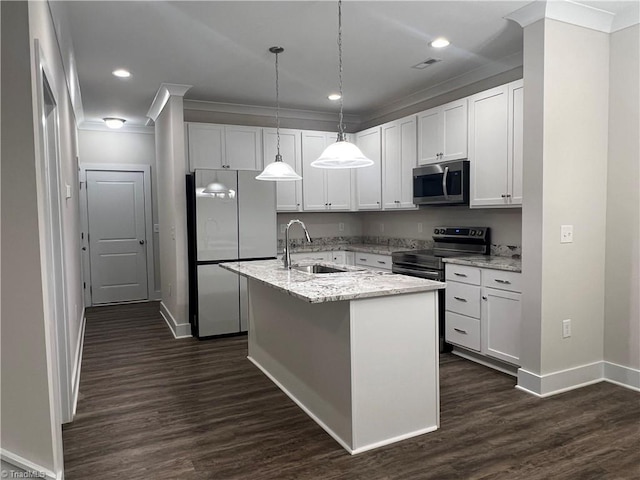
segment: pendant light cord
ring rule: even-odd
[[[281,158],[280,155],[280,134],[279,130],[280,126],[279,109],[280,108],[279,103],[279,73],[278,60],[279,52],[276,52],[275,55],[276,85],[276,123],[277,145],[277,159]]]
[[[338,38],[337,42],[338,44],[339,66],[339,82],[340,104],[338,134],[338,141],[344,141],[345,137],[343,121],[343,74],[342,51],[342,0],[338,0]]]

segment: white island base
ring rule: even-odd
[[[299,406],[352,455],[436,430],[439,425],[439,396],[437,322],[437,290],[432,291],[319,303],[305,302],[249,277],[249,317],[248,358],[257,366]]]

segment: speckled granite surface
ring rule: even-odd
[[[339,244],[330,246],[324,245],[315,245],[314,243],[308,244],[309,243],[293,247],[291,253],[308,253],[322,251],[346,251],[381,254],[384,255],[389,255],[394,252],[407,250],[410,248],[404,247],[393,247],[385,245],[356,243],[352,244]],[[280,255],[284,252],[280,247],[277,254]]]
[[[507,257],[495,256],[468,256],[466,257],[460,257],[444,258],[443,262],[448,263],[494,269],[499,270],[518,272],[522,271],[520,259],[515,259]]]
[[[445,283],[418,278],[384,272],[367,270],[359,267],[340,265],[346,272],[327,274],[311,274],[293,270],[284,269],[281,260],[264,260],[260,261],[221,263],[221,267],[270,286],[305,301],[312,303],[318,303],[349,300],[409,293],[432,291],[446,287]],[[336,264],[322,263],[331,266]],[[305,261],[300,263],[305,266]]]

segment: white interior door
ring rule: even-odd
[[[87,206],[89,226],[89,238],[92,304],[113,303],[148,299],[144,191],[144,173],[136,171],[87,171]]]

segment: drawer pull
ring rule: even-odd
[[[366,262],[368,260],[364,258],[359,258],[360,261]]]
[[[468,331],[457,328],[454,327],[454,330],[459,333],[463,334],[467,334],[467,332]]]
[[[495,282],[502,284],[511,284],[511,282],[507,280],[495,279],[494,278]]]
[[[384,261],[378,260],[378,263],[381,264],[385,265],[387,263]]]
[[[460,297],[454,296],[453,298],[459,301],[463,302],[467,302],[467,299]]]
[[[467,275],[462,273],[456,272],[454,272],[454,275],[461,277],[467,277]]]
[[[483,301],[484,300],[485,300],[489,299],[485,296],[482,296]]]

